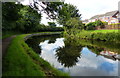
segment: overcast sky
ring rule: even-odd
[[[107,12],[117,10],[118,8],[118,3],[120,0],[65,0],[65,3],[69,3],[74,5],[77,6],[77,7],[82,15],[81,18],[82,16],[82,20],[91,18],[93,16],[98,14],[102,14]],[[50,21],[45,18],[46,17],[45,13],[42,18],[41,24],[42,23],[47,24],[47,22]],[[24,4],[28,4],[29,2],[29,0],[25,0]]]
[[[118,9],[118,3],[120,0],[65,0],[66,3],[69,3],[74,5],[77,6],[77,7],[82,15],[82,19],[88,19],[95,15],[100,14],[107,13],[105,12],[113,11]]]

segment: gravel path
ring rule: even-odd
[[[12,39],[16,37],[16,35],[13,35],[13,36],[3,39],[2,40],[2,57],[4,57],[6,53],[6,51],[9,45],[12,40]]]

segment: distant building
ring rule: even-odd
[[[86,19],[82,21],[85,25],[86,24],[89,23],[89,19]]]
[[[119,23],[120,23],[120,0],[118,3],[118,11],[116,11],[112,17],[117,18]]]
[[[110,24],[119,23],[118,19],[113,17],[112,16],[118,11],[110,11],[112,12],[108,12],[104,14],[96,15],[87,20],[88,21],[83,23],[87,23],[86,24],[90,22],[95,22],[96,20],[100,20],[105,22],[109,22],[107,23]]]

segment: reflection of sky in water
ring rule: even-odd
[[[76,65],[77,66],[69,67],[71,68],[66,68],[60,64],[57,60],[55,56],[56,51],[56,47],[57,48],[65,46],[64,41],[63,42],[64,38],[57,38],[55,42],[56,43],[52,43],[48,44],[49,40],[47,40],[43,42],[42,42],[38,45],[41,46],[42,52],[40,56],[49,62],[56,68],[60,70],[65,72],[69,72],[72,76],[117,76],[118,74],[118,61],[114,61],[110,59],[108,59],[102,56],[98,56],[94,53],[89,50],[88,48],[84,47],[82,51],[81,58],[79,58],[79,60]]]

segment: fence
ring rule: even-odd
[[[113,24],[115,25],[110,25],[100,26],[96,26],[95,28],[96,30],[107,29],[120,29],[120,24]]]

